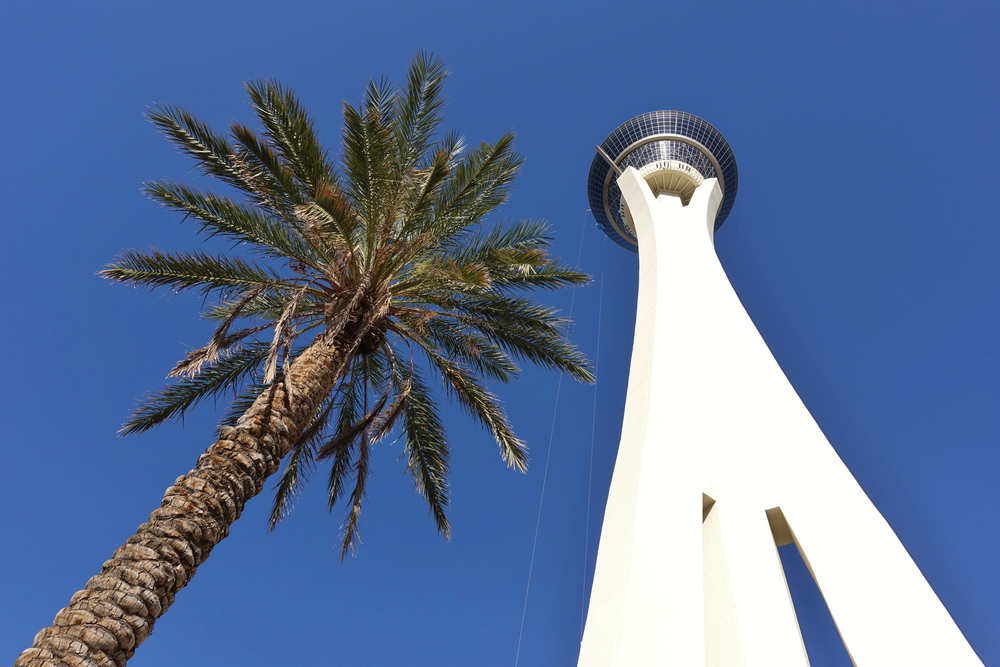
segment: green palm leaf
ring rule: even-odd
[[[258,207],[252,207],[212,193],[204,193],[169,180],[145,183],[144,191],[153,199],[177,211],[191,216],[202,223],[201,229],[210,237],[216,236],[251,244],[259,248],[265,256],[292,259],[317,270],[322,260],[293,227],[268,218]]]
[[[195,160],[203,173],[213,176],[245,192],[249,192],[249,188],[239,171],[233,164],[235,148],[226,138],[216,133],[207,125],[182,108],[168,105],[157,105],[147,110],[146,116],[170,141]]]
[[[445,381],[445,386],[467,412],[489,430],[499,446],[502,459],[510,466],[523,472],[527,469],[527,451],[523,442],[515,436],[505,413],[500,404],[499,399],[478,382],[468,368],[444,356],[426,344],[423,348],[431,364],[441,375]]]
[[[182,380],[144,397],[139,403],[121,429],[121,435],[143,432],[168,420],[183,417],[185,413],[206,398],[216,397],[233,390],[247,375],[252,373],[262,365],[268,354],[268,346],[261,343],[254,343],[212,364],[206,365],[196,377]]]
[[[206,253],[167,253],[154,249],[149,253],[126,251],[117,260],[100,271],[101,275],[113,281],[152,288],[168,287],[180,291],[197,288],[203,295],[218,290],[225,294],[261,287],[277,286],[283,282],[273,270],[237,257],[213,256]]]
[[[439,411],[432,394],[420,374],[415,371],[407,376],[411,386],[409,404],[404,415],[405,452],[408,472],[414,480],[418,493],[424,497],[428,504],[438,530],[446,539],[450,538],[450,527],[446,514],[449,503],[447,477],[448,479],[450,452],[444,427],[440,420]]]
[[[328,158],[315,133],[313,122],[291,90],[284,88],[279,82],[272,80],[256,80],[246,83],[246,89],[258,119],[265,130],[265,135],[292,168],[295,176],[309,196],[315,196],[317,185],[326,179],[332,170]]]

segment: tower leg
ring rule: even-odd
[[[824,597],[852,660],[860,667],[917,666],[982,667],[982,663],[890,527],[839,460],[830,464],[822,477],[811,475],[805,477],[814,481],[807,492],[785,503],[783,509],[799,550]]]
[[[723,496],[713,507],[706,519],[706,547],[710,531],[715,531],[724,546],[728,571],[706,571],[706,667],[728,667],[738,665],[749,667],[808,667],[808,661],[777,549],[765,512],[757,506]],[[719,590],[727,580],[729,584],[733,623],[738,628],[740,649],[744,662],[737,662],[732,638],[727,637],[725,627],[714,628],[708,611],[718,604],[709,594],[710,590]]]
[[[704,662],[704,637],[701,479],[691,471],[699,469],[693,448],[666,435],[661,406],[667,399],[662,393],[661,368],[652,359],[657,328],[662,329],[664,314],[657,310],[657,266],[654,252],[642,262],[635,337],[621,441],[606,509],[587,623],[580,654],[579,667],[645,667],[649,665],[703,666]],[[653,230],[652,210],[636,211],[645,229]],[[646,187],[653,206],[657,204]]]
[[[703,524],[703,568],[705,599],[705,667],[746,667],[747,663],[744,652],[738,614],[730,577],[729,561],[718,508],[713,499],[706,509]]]

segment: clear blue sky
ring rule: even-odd
[[[561,257],[581,264],[597,280],[576,294],[574,339],[596,359],[601,276],[604,294],[596,419],[593,388],[562,384],[519,666],[574,666],[580,639],[581,605],[592,569],[619,432],[634,316],[637,257],[605,241],[587,214],[585,180],[595,144],[633,115],[656,109],[681,109],[709,119],[731,143],[740,169],[740,196],[716,243],[725,268],[754,320],[819,424],[901,539],[985,663],[1000,666],[1000,409],[1000,219],[994,200],[1000,185],[1000,95],[997,83],[1000,4],[983,2],[732,2],[623,5],[508,1],[499,3],[23,2],[6,6],[0,32],[0,189],[0,278],[4,287],[0,412],[4,478],[0,488],[0,661],[8,664],[158,504],[163,491],[210,443],[212,408],[143,436],[119,440],[115,433],[139,394],[160,385],[175,361],[209,335],[195,299],[134,292],[101,281],[94,272],[124,248],[192,249],[192,226],[142,198],[139,182],[163,176],[192,181],[195,172],[141,117],[149,103],[181,103],[218,126],[251,117],[240,81],[275,76],[295,89],[314,113],[324,140],[337,144],[342,100],[357,101],[368,76],[401,77],[411,56],[423,48],[442,54],[451,68],[449,120],[474,142],[513,128],[528,162],[502,215],[550,220]],[[130,663],[135,666],[308,664],[513,666],[557,386],[554,375],[532,372],[502,395],[534,458],[527,476],[505,469],[488,437],[453,412],[452,542],[442,541],[397,460],[398,445],[379,449],[358,558],[339,564],[335,551],[341,515],[328,515],[318,485],[275,534],[265,535],[266,497],[256,499]],[[795,557],[788,565],[814,667],[849,665]],[[585,545],[592,419],[595,423],[588,549]],[[569,292],[550,301],[567,311]]]

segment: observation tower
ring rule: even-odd
[[[621,124],[599,147],[588,176],[589,205],[599,225],[616,243],[639,254],[638,305],[623,428],[603,525],[579,667],[806,667],[809,663],[776,547],[794,542],[822,593],[853,662],[860,667],[983,667],[970,645],[889,526],[835,452],[785,376],[741,304],[715,254],[713,236],[732,210],[738,186],[737,164],[728,143],[714,127],[694,115],[676,111],[654,111]]]

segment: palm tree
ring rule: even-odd
[[[276,489],[270,527],[279,522],[315,466],[328,463],[327,490],[330,509],[346,500],[341,557],[355,548],[372,446],[393,433],[404,441],[406,468],[429,507],[438,531],[448,538],[448,443],[431,386],[431,377],[494,437],[507,464],[523,472],[528,456],[487,382],[510,383],[524,360],[591,382],[587,359],[565,339],[567,320],[522,295],[527,291],[583,284],[589,277],[549,257],[545,225],[524,221],[484,228],[484,217],[505,201],[523,159],[513,150],[511,133],[467,151],[458,133],[439,135],[446,73],[440,59],[421,54],[412,62],[405,86],[371,81],[358,108],[346,103],[339,164],[319,142],[311,120],[292,92],[273,81],[251,81],[245,86],[262,131],[235,122],[223,136],[179,107],[157,105],[148,112],[150,120],[206,173],[222,181],[238,198],[200,190],[169,180],[147,183],[144,190],[155,200],[195,221],[205,235],[233,241],[242,254],[126,252],[100,272],[110,280],[143,287],[198,292],[206,297],[205,317],[218,323],[207,345],[191,352],[170,371],[175,383],[144,397],[122,430],[134,434],[180,416],[207,397],[233,396],[216,441],[166,492],[161,504],[16,661],[16,666],[123,666],[242,511],[287,458]]]

